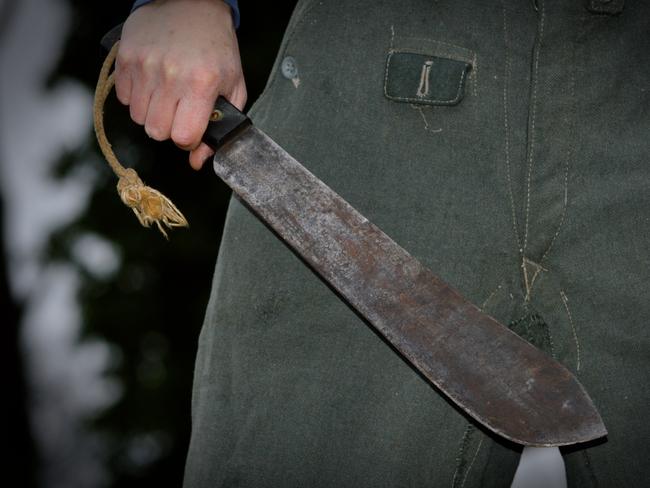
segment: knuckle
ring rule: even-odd
[[[133,63],[136,58],[135,51],[131,48],[125,45],[121,45],[117,55],[117,59],[116,70],[120,71],[118,70],[129,68]]]
[[[186,148],[195,146],[197,139],[195,135],[189,131],[182,129],[174,128],[171,133],[171,137],[175,144],[179,145],[178,146]]]
[[[151,50],[142,50],[137,56],[137,64],[140,69],[145,73],[149,74],[155,71],[157,66],[159,62],[159,57],[155,51]]]
[[[161,70],[162,76],[164,80],[171,81],[177,79],[180,71],[179,63],[175,60],[167,57],[161,61]]]
[[[149,137],[157,141],[163,141],[168,138],[168,134],[166,132],[162,127],[154,125],[145,125],[145,131]]]
[[[209,93],[215,91],[217,85],[221,77],[217,70],[203,67],[192,69],[189,75],[189,86],[192,91],[196,93]]]
[[[142,62],[142,67],[144,71],[144,72],[149,73],[153,72],[155,70],[157,63],[157,57],[152,53],[150,53],[143,57]]]

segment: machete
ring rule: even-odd
[[[256,215],[431,382],[452,401],[486,428],[516,443],[534,446],[559,446],[589,441],[606,435],[606,428],[585,389],[565,367],[483,312],[435,275],[298,162],[225,99],[220,98],[203,140],[216,151],[213,162],[215,172]]]
[[[561,446],[589,441],[605,436],[607,431],[587,392],[568,369],[486,314],[439,278],[293,158],[224,98],[219,98],[203,140],[216,151],[213,159],[214,171],[254,213],[419,371],[456,405],[485,427],[508,440],[528,446]],[[101,41],[108,48],[118,39],[120,30],[119,25]]]

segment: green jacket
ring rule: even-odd
[[[308,0],[297,4],[266,89],[250,113],[256,124],[423,263],[483,309],[569,366],[588,390],[610,431],[606,441],[564,449],[569,486],[634,487],[650,481],[648,406],[650,402],[647,374],[650,356],[650,3],[639,0],[604,0],[468,1]],[[193,426],[185,479],[186,487],[502,487],[510,484],[521,448],[486,433],[454,408],[349,309],[238,201],[232,199],[197,357],[193,403]]]

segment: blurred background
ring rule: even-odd
[[[115,190],[116,179],[100,155],[92,130],[92,93],[104,55],[98,43],[103,34],[128,16],[132,1],[88,2],[84,0],[0,0],[0,317],[3,353],[9,379],[2,402],[9,435],[6,479],[21,487],[75,488],[84,487],[180,486],[189,438],[191,387],[195,354],[230,191],[212,173],[208,164],[198,174],[189,168],[186,154],[169,143],[155,143],[130,121],[127,110],[110,97],[106,117],[107,132],[121,161],[137,168],[144,181],[171,198],[189,220],[191,229],[173,231],[168,242],[154,229],[142,229],[130,210],[123,206]],[[263,89],[295,2],[240,0],[242,23],[238,33],[251,106]]]

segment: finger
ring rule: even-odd
[[[213,150],[208,146],[204,143],[201,143],[196,149],[190,152],[189,160],[192,168],[196,170],[200,170],[205,162],[214,154],[214,150]]]
[[[148,108],[152,90],[141,77],[137,77],[132,80],[132,87],[129,102],[130,115],[133,121],[141,125],[145,124]]]
[[[131,69],[131,74],[132,86],[129,105],[131,118],[137,123],[141,125],[145,124],[148,109],[151,97],[158,80],[156,76],[158,74],[156,69],[157,61],[154,55],[145,56],[138,64]]]
[[[247,92],[245,84],[242,78],[242,81],[236,85],[231,94],[229,98],[230,103],[231,103],[241,111],[243,111],[246,104],[247,98]]]
[[[114,75],[115,79],[115,89],[118,100],[125,105],[129,105],[130,96],[132,89],[131,75],[128,69],[128,63],[124,59],[120,60],[120,55],[118,52],[118,57],[116,58]]]
[[[145,123],[145,132],[152,138],[159,141],[167,140],[170,137],[173,120],[178,102],[177,98],[169,94],[169,91],[159,87],[151,96],[147,111]]]
[[[187,150],[193,150],[197,148],[201,142],[201,138],[207,127],[208,121],[214,106],[214,101],[207,98],[185,97],[178,102],[171,130],[171,139],[180,147]]]

